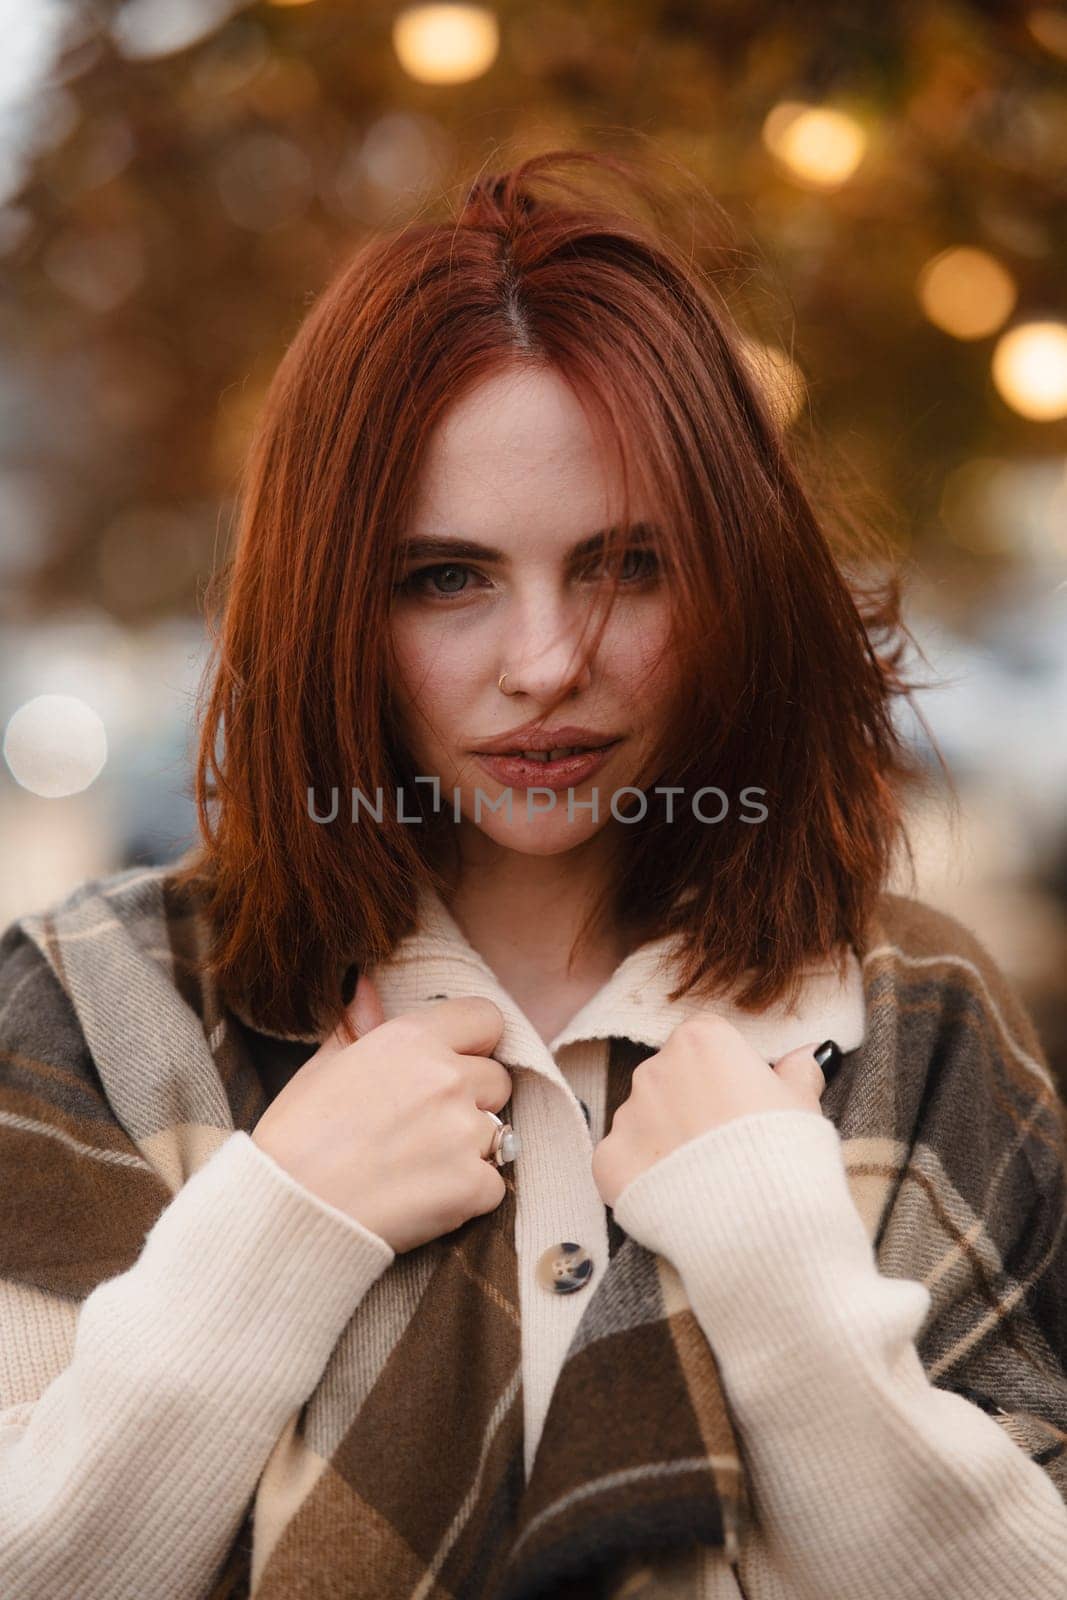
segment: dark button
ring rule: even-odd
[[[583,1247],[573,1241],[562,1241],[551,1246],[542,1253],[536,1267],[536,1279],[547,1291],[559,1294],[569,1294],[585,1287],[590,1280],[594,1270],[594,1262]]]
[[[425,997],[430,1000],[442,999],[449,997],[445,994],[436,994]]]

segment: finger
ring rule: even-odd
[[[478,1108],[476,1112],[477,1124],[477,1141],[480,1156],[484,1159],[490,1159],[494,1139],[498,1130],[497,1125],[486,1112],[486,1108]]]
[[[361,970],[352,1001],[349,1007],[349,1014],[356,1030],[360,1037],[378,1026],[386,1020],[384,1008],[378,991],[371,976]]]
[[[489,1055],[498,1044],[504,1027],[504,1017],[499,1007],[487,997],[467,995],[447,998],[420,1009],[432,1023],[434,1030],[443,1041],[454,1050],[462,1054]]]
[[[814,1041],[810,1044],[798,1047],[779,1058],[774,1064],[773,1069],[781,1078],[803,1093],[820,1097],[826,1086],[827,1080],[822,1068],[815,1059],[814,1052],[818,1047],[819,1041]]]
[[[360,971],[353,996],[342,1018],[328,1036],[322,1041],[318,1054],[320,1060],[333,1055],[353,1044],[366,1033],[372,1030],[386,1020],[383,1006],[378,991],[369,975]]]

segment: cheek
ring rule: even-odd
[[[426,750],[451,742],[456,736],[473,733],[467,708],[473,697],[474,665],[470,649],[452,634],[418,618],[399,616],[391,626],[394,688],[397,706],[414,748]]]
[[[642,606],[634,607],[629,616],[621,618],[612,635],[612,675],[636,706],[651,709],[669,697],[675,677],[674,658],[670,643],[671,630],[669,613],[665,604],[649,602]]]
[[[434,702],[436,687],[441,683],[441,675],[434,665],[436,649],[426,630],[413,619],[402,614],[392,620],[390,631],[391,657],[391,688],[397,717],[404,742],[417,765],[422,766],[428,755],[433,729],[440,725],[439,709]]]

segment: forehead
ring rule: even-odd
[[[499,541],[510,531],[519,534],[553,530],[563,542],[573,530],[592,527],[614,511],[611,477],[603,452],[576,397],[561,377],[549,369],[510,369],[485,379],[454,404],[432,433],[422,462],[415,508],[415,529],[420,532],[448,533]]]

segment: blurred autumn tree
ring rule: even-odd
[[[274,365],[320,286],[366,229],[399,222],[505,148],[509,156],[573,143],[656,157],[720,201],[737,230],[728,286],[753,337],[780,349],[771,373],[803,386],[795,428],[812,429],[891,513],[893,537],[931,573],[951,573],[946,599],[964,601],[1029,552],[977,504],[995,467],[1018,459],[1062,474],[1067,424],[1020,415],[996,389],[991,360],[1003,327],[1033,317],[1063,321],[1067,220],[1067,25],[1061,12],[1004,5],[843,0],[806,8],[781,0],[513,0],[482,11],[481,26],[499,34],[483,68],[455,82],[434,81],[434,38],[424,35],[421,73],[398,43],[401,7],[357,0],[235,6],[222,0],[135,0],[123,6],[67,2],[54,53],[24,106],[25,167],[1,195],[3,414],[9,606],[45,611],[76,597],[127,621],[194,608],[226,527],[247,433]],[[958,338],[930,320],[916,289],[930,260],[957,246],[975,247],[1001,271],[1002,304],[987,331]],[[965,272],[945,288],[950,305],[976,293]],[[803,108],[830,108],[839,124],[797,121]]]

